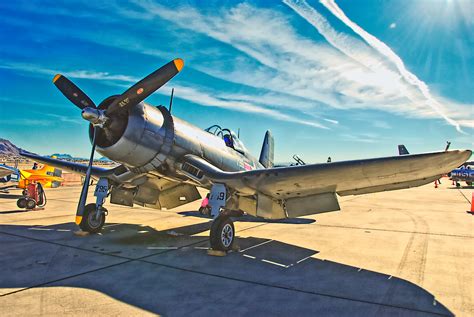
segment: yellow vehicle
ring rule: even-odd
[[[36,162],[32,169],[28,169],[24,170],[14,168],[4,165],[0,165],[0,182],[17,181],[18,183],[15,187],[26,189],[28,185],[33,182],[39,183],[45,188],[56,188],[60,186],[64,181],[62,177],[62,170],[57,168],[46,165],[40,168],[37,168],[37,164]]]
[[[20,170],[20,179],[18,183],[18,187],[24,189],[32,182],[36,182],[41,184],[45,188],[56,188],[60,186],[64,180],[61,176],[62,176],[62,170],[46,165],[41,168],[37,169]]]

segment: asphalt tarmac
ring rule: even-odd
[[[195,202],[173,210],[161,211],[139,207],[131,208],[107,204],[109,215],[103,232],[95,235],[75,236],[74,216],[80,187],[47,189],[48,202],[44,210],[22,212],[16,206],[17,189],[0,196],[0,316],[102,315],[129,316],[141,315],[192,316],[261,315],[270,316],[383,316],[474,316],[474,287],[472,274],[474,266],[474,216],[468,214],[473,188],[455,189],[446,178],[437,190],[432,184],[408,190],[340,198],[342,211],[289,220],[268,222],[251,218],[243,218],[236,222],[239,250],[222,257],[209,256],[207,252],[210,221],[196,212],[200,202]]]

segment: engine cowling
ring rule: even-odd
[[[110,118],[111,123],[100,129],[96,140],[97,146],[96,150],[103,155],[130,168],[136,173],[144,173],[157,168],[164,162],[172,147],[174,136],[174,132],[173,119],[166,108],[162,107],[155,108],[142,102],[131,108],[128,112],[119,115],[123,116]],[[92,135],[94,127],[91,127],[91,135]],[[105,100],[103,104],[110,101]]]

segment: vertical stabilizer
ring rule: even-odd
[[[398,145],[399,155],[408,155],[409,153],[405,146],[406,145],[401,144],[403,145]]]
[[[262,149],[260,155],[259,162],[266,168],[270,168],[274,166],[274,140],[272,135],[270,131],[268,130],[267,129],[262,147]]]

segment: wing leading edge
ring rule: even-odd
[[[87,170],[87,165],[55,159],[53,158],[42,156],[28,152],[20,152],[20,155],[31,159],[35,161],[65,170],[83,175],[85,175]],[[108,169],[92,166],[92,175],[97,178],[99,177],[106,176],[113,174],[115,169]]]
[[[225,172],[195,156],[186,156],[185,161],[202,171],[204,176],[213,182],[223,183],[239,192],[239,196],[256,197],[257,211],[260,197],[266,197],[283,205],[283,209],[288,217],[291,213],[295,216],[320,212],[339,210],[335,193],[342,196],[364,194],[413,187],[429,183],[437,179],[443,174],[462,164],[470,157],[472,152],[468,150],[452,150],[454,151],[418,154],[370,159],[277,168],[238,172]],[[308,208],[306,212],[299,210],[292,213],[291,206],[299,205],[297,209]],[[322,202],[328,207],[317,207]],[[260,202],[263,206],[265,198]]]

